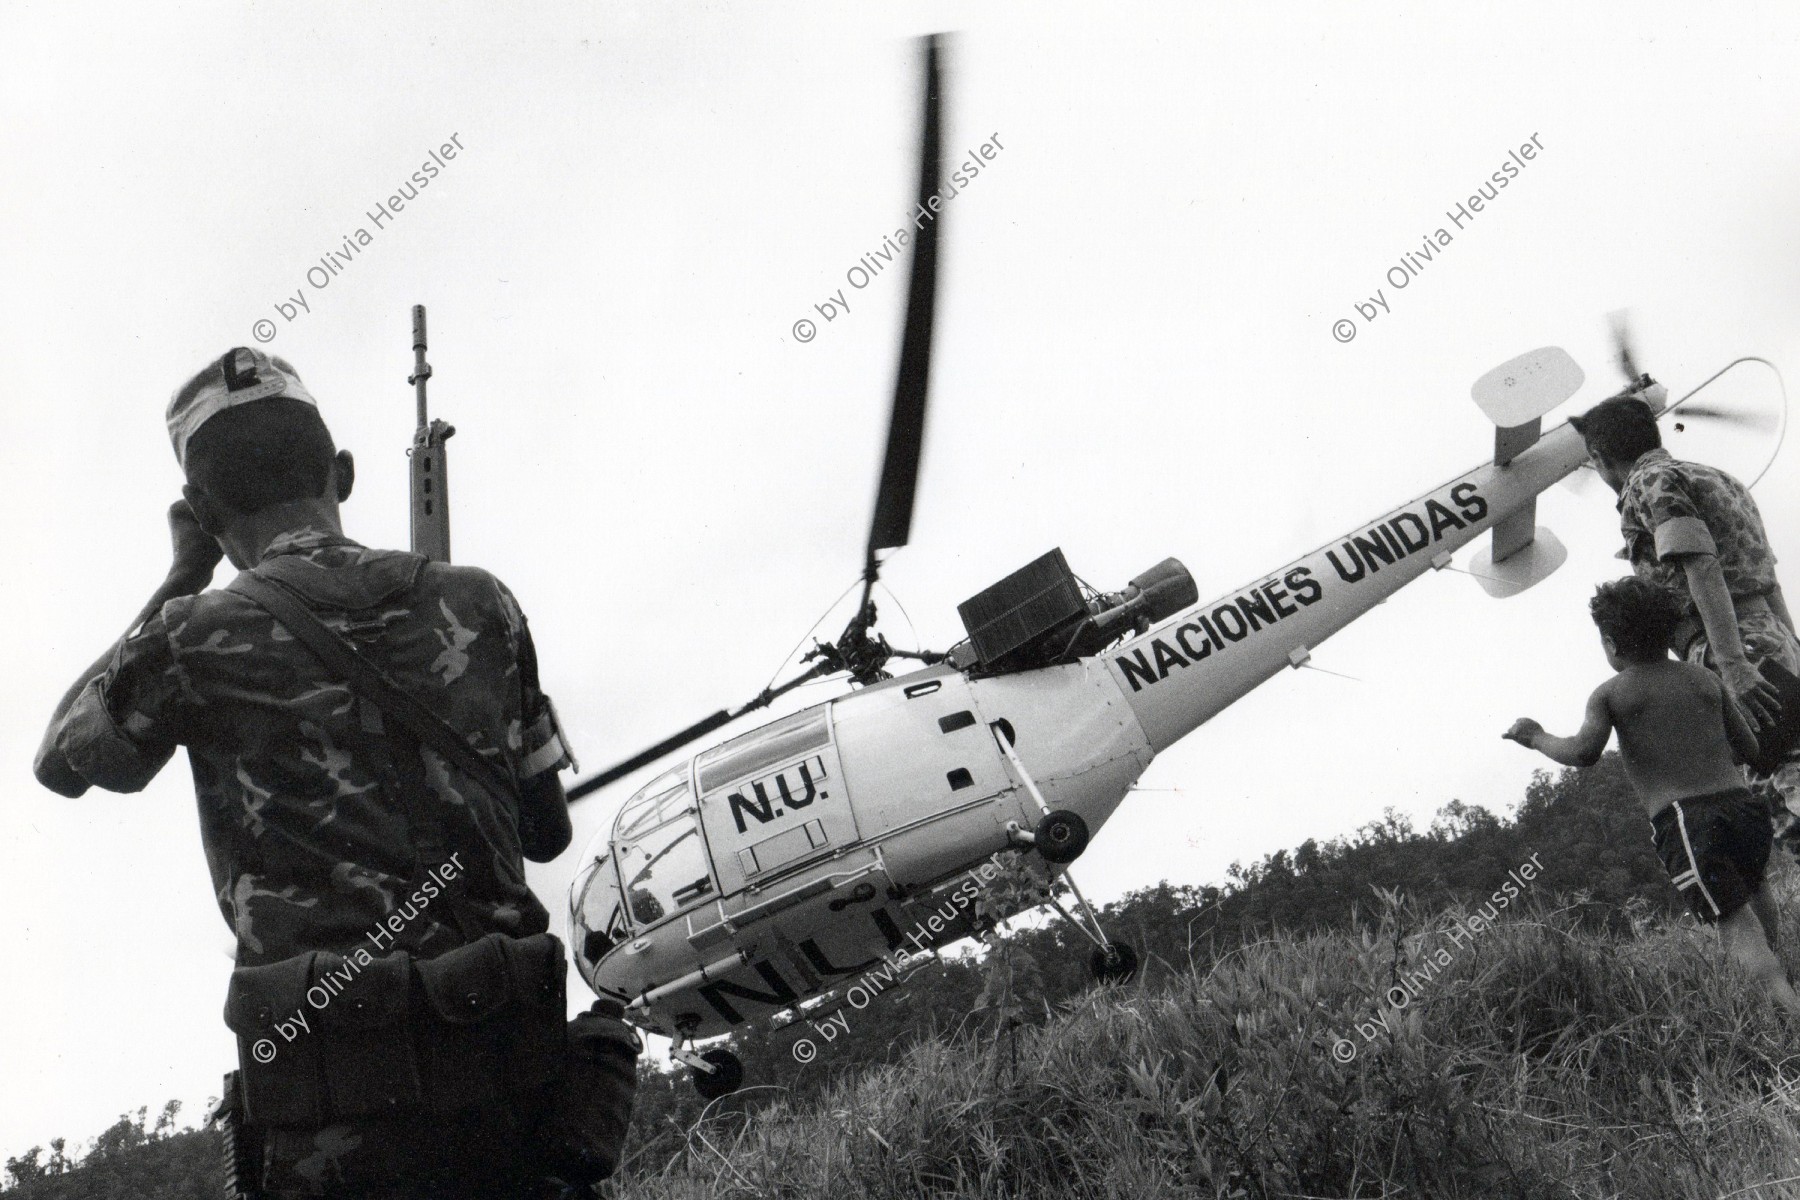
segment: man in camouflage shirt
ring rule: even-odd
[[[352,491],[353,461],[334,447],[311,397],[285,361],[237,347],[177,391],[167,413],[171,437],[189,483],[170,513],[175,563],[137,625],[85,673],[60,703],[37,756],[37,778],[56,792],[77,797],[91,784],[122,793],[141,790],[183,744],[194,776],[203,843],[220,909],[236,936],[239,971],[311,952],[405,951],[422,961],[497,933],[521,938],[546,931],[549,916],[525,883],[522,858],[548,862],[567,846],[572,832],[557,771],[569,763],[549,702],[540,690],[531,637],[517,603],[500,581],[480,569],[363,547],[343,536],[337,507]],[[512,1160],[530,1129],[532,1115],[504,1108],[271,1131],[263,1159],[270,1194],[379,1196],[526,1195]],[[516,781],[517,796],[497,796],[429,749],[417,755],[442,841],[426,862],[393,787],[397,757],[382,736],[382,712],[356,696],[264,609],[234,590],[205,590],[223,550],[236,567],[272,576]]]
[[[1714,671],[1753,721],[1767,722],[1780,708],[1774,687],[1759,672],[1760,663],[1771,660],[1800,675],[1800,647],[1775,571],[1776,562],[1758,509],[1747,488],[1729,474],[1708,466],[1676,460],[1661,446],[1660,431],[1650,406],[1633,395],[1611,397],[1571,423],[1584,437],[1595,470],[1617,494],[1626,555],[1638,576],[1666,587],[1677,596],[1684,618],[1672,648],[1677,655]],[[1770,777],[1753,779],[1776,809],[1778,827],[1785,832],[1800,813],[1800,755],[1797,751]]]

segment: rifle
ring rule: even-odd
[[[427,418],[427,381],[433,372],[426,358],[427,341],[425,307],[414,304],[412,311],[414,369],[407,381],[415,387],[417,425],[410,450],[411,550],[432,560],[448,562],[450,558],[449,508],[446,441],[455,431],[454,427],[441,420]]]

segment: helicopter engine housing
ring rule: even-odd
[[[1057,547],[958,606],[975,660],[968,665],[980,675],[998,675],[1068,663],[1096,654],[1124,633],[1141,631],[1198,601],[1198,589],[1192,576],[1176,558],[1167,558],[1133,579],[1121,592],[1085,596],[1081,585]]]

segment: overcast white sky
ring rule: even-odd
[[[1004,151],[948,208],[931,416],[913,545],[890,560],[886,630],[895,643],[943,647],[960,637],[955,604],[1055,544],[1086,579],[1111,588],[1168,554],[1181,557],[1211,597],[1481,461],[1493,438],[1467,389],[1490,366],[1537,345],[1562,344],[1589,372],[1577,410],[1615,388],[1603,314],[1633,305],[1643,364],[1679,394],[1740,353],[1800,364],[1800,90],[1794,5],[1556,4],[1439,6],[799,5],[8,5],[0,29],[0,451],[13,509],[0,704],[0,899],[8,916],[0,1018],[0,1155],[61,1135],[85,1140],[124,1110],[185,1097],[191,1119],[234,1058],[221,1015],[230,940],[210,893],[183,761],[139,795],[60,800],[31,781],[30,755],[56,696],[134,613],[167,566],[164,512],[181,482],[160,421],[169,390],[266,318],[361,468],[347,529],[368,544],[404,545],[410,304],[430,307],[434,412],[450,420],[455,555],[506,578],[531,615],[545,675],[585,765],[595,769],[757,689],[859,566],[892,382],[904,272],[848,289],[844,271],[895,229],[909,206],[918,105],[915,34],[958,28],[947,145],[954,151],[997,135]],[[1433,574],[1316,652],[1315,662],[1361,682],[1301,671],[1277,679],[1164,756],[1091,847],[1077,874],[1097,900],[1156,881],[1219,882],[1230,862],[1349,832],[1393,806],[1423,824],[1452,797],[1506,812],[1542,760],[1496,736],[1519,714],[1568,728],[1606,668],[1584,610],[1593,582],[1621,573],[1611,498],[1556,490],[1539,510],[1571,550],[1565,570],[1519,599],[1492,602],[1465,576]],[[1790,452],[1757,490],[1778,552],[1800,558],[1800,485]],[[578,807],[576,850],[532,875],[559,921],[580,850],[631,784]],[[1534,134],[1543,153],[1461,230],[1443,215]],[[465,149],[405,211],[376,228],[365,214],[455,134]],[[1676,451],[1753,471],[1759,447],[1695,430]],[[1440,226],[1454,241],[1399,293],[1383,273]],[[360,227],[374,238],[321,290],[305,274]],[[853,308],[801,345],[789,330],[841,287]],[[1770,377],[1746,369],[1720,400],[1772,409]],[[1352,308],[1380,288],[1391,309],[1364,323]],[[274,306],[299,290],[311,306],[289,321]]]

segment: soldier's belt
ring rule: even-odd
[[[237,1037],[248,1120],[267,1127],[318,1128],[338,1121],[457,1111],[474,1105],[524,1100],[561,1076],[566,1055],[566,961],[560,942],[548,932],[519,940],[496,933],[426,961],[399,951],[380,957],[314,951],[265,966],[240,968],[232,973],[224,1018]]]

